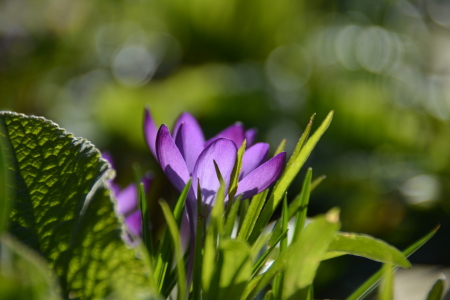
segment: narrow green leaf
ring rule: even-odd
[[[371,293],[378,285],[383,275],[381,269],[372,276],[362,285],[346,299],[351,300],[362,299]],[[412,254],[430,239],[436,233],[440,226],[438,226],[435,228],[426,235],[420,239],[403,251],[404,256],[408,257]]]
[[[383,276],[383,278],[381,283],[379,292],[378,297],[379,300],[391,300],[393,299],[394,289],[394,269],[392,265],[388,264],[383,264],[382,270]]]
[[[169,282],[169,280],[166,281],[166,277],[170,271],[170,266],[173,260],[173,249],[170,232],[167,229],[164,235],[163,241],[160,246],[157,253],[156,264],[154,275],[159,292],[161,293],[165,290],[164,283]],[[186,198],[191,186],[191,180],[189,180],[178,199],[178,200],[174,209],[174,216],[178,224],[180,225],[182,217],[182,213],[185,205]],[[164,294],[165,297],[169,296]]]
[[[310,118],[310,119],[304,131],[299,139],[292,155],[288,163],[288,165],[292,163],[296,159],[300,152],[302,148],[309,136],[312,126],[314,119],[314,118],[316,114],[314,113]]]
[[[307,226],[304,232],[296,243],[290,245],[286,251],[282,252],[267,271],[251,280],[247,285],[244,293],[245,299],[252,299],[279,273],[285,271],[283,290],[283,298],[286,299],[296,296],[295,292],[311,284],[314,277],[321,258],[331,242],[335,233],[339,228],[338,213],[336,210],[332,210],[324,216],[320,216],[313,219],[311,223]]]
[[[432,288],[429,292],[427,296],[427,300],[440,300],[443,298],[444,294],[444,292],[445,276],[441,276],[444,278],[439,278],[434,284]]]
[[[195,241],[194,257],[193,278],[192,299],[201,299],[202,283],[203,256],[202,254],[203,246],[203,239],[205,224],[205,219],[203,216],[203,210],[200,184],[198,184],[197,211],[197,221]]]
[[[276,246],[281,240],[282,239],[287,236],[287,230],[284,232],[275,240],[276,242],[269,247],[267,251],[264,252],[264,253],[254,265],[252,273],[253,275],[253,277],[257,275],[267,259],[275,248],[276,248]],[[256,244],[257,243],[253,244],[256,245]]]
[[[250,278],[252,267],[252,263],[250,257],[250,249],[247,243],[237,240],[226,239],[220,242],[219,250],[219,254],[216,271],[220,273],[216,278],[219,278],[218,283],[217,293],[206,294],[205,299],[215,299],[219,300],[238,299],[242,296],[246,283]]]
[[[250,234],[253,229],[257,219],[265,203],[266,198],[268,193],[268,188],[266,190],[258,194],[253,197],[249,206],[244,216],[243,217],[244,221],[242,223],[242,228],[239,230],[238,239],[246,242]]]
[[[273,295],[275,300],[281,300],[283,296],[283,291],[282,286],[283,288],[284,275],[285,274],[281,273],[275,276],[273,283]],[[283,200],[283,204],[282,219],[281,218],[283,232],[284,231],[288,232],[288,215],[287,196],[287,192]],[[281,239],[280,244],[280,253],[284,252],[287,248],[288,245],[287,236],[286,236]]]
[[[273,295],[272,290],[269,290],[265,295],[263,300],[274,300],[274,299]]]
[[[230,201],[232,198],[233,200],[236,193],[238,186],[238,180],[239,176],[242,166],[242,160],[246,147],[247,140],[244,140],[238,151],[236,161],[230,178],[229,197]]]
[[[333,209],[324,216],[315,218],[306,228],[300,236],[297,242],[291,245],[289,249],[294,249],[289,263],[286,269],[284,277],[283,294],[283,299],[299,299],[299,295],[305,293],[305,288],[312,284],[314,278],[322,257],[331,243],[336,232],[340,227],[338,210]]]
[[[330,124],[333,116],[333,111],[331,111],[323,122],[311,137],[306,142],[301,148],[297,156],[294,154],[288,163],[283,174],[275,186],[272,193],[259,218],[255,227],[261,230],[265,227],[282,198],[284,193],[288,188],[309,156],[315,146]],[[251,245],[257,238],[261,231],[254,230],[249,239]]]
[[[368,235],[355,233],[339,232],[335,237],[328,250],[328,251],[353,255],[365,257],[377,261],[400,266],[404,268],[410,268],[411,264],[399,250],[383,241]]]
[[[113,291],[117,299],[128,293],[127,299],[135,297],[139,294],[153,296],[151,275],[144,261],[136,256],[136,251],[125,244],[121,237],[121,222],[116,215],[110,192],[106,187],[106,182],[111,176],[107,163],[101,157],[100,152],[84,139],[74,137],[53,123],[42,118],[25,116],[20,114],[4,112],[0,114],[0,134],[8,175],[11,180],[8,196],[12,204],[10,216],[10,232],[28,246],[42,255],[58,276],[64,298],[102,299]]]
[[[305,197],[309,199],[309,195],[312,190],[310,186],[312,173],[312,169],[310,172],[308,169],[308,171],[303,182],[302,189],[299,195],[297,195],[291,203],[289,207],[289,220],[302,209],[302,201],[305,201]],[[277,222],[273,230],[274,234],[273,234],[271,239],[269,242],[270,246],[274,242],[274,238],[279,235],[282,231],[281,224],[280,222]],[[306,209],[304,213],[306,217]],[[307,207],[304,208],[307,209]]]
[[[185,268],[183,256],[181,245],[181,241],[180,234],[178,229],[178,225],[168,205],[165,201],[159,201],[167,223],[168,229],[172,238],[176,260],[177,280],[178,286],[178,292],[177,297],[182,300],[187,299],[186,295],[187,291],[187,287],[186,278]]]
[[[213,161],[218,179],[220,183],[220,186],[216,196],[215,202],[211,214],[212,221],[214,222],[217,231],[217,235],[223,235],[224,233],[224,212],[225,190],[225,182],[221,174],[218,166],[216,162],[214,161]]]
[[[286,139],[282,139],[282,140],[276,149],[274,155],[275,156],[280,153],[284,151],[285,149],[286,143]]]
[[[142,222],[142,226],[143,240],[145,247],[149,254],[150,262],[152,265],[153,258],[154,252],[153,254],[153,249],[152,240],[149,228],[148,210],[147,205],[147,201],[145,195],[145,191],[143,183],[140,183],[139,186],[138,192],[139,204],[141,212]]]
[[[239,215],[238,233],[237,235],[239,236],[239,235],[244,223],[250,203],[250,199],[246,199],[242,201],[241,200]]]
[[[322,175],[318,177],[311,183],[311,188],[310,186],[311,191],[315,189],[325,178],[326,180],[326,176],[324,175]]]
[[[241,202],[241,198],[239,195],[238,198],[233,201],[232,204],[228,203],[228,207],[227,208],[231,206],[229,212],[226,217],[225,232],[225,237],[231,237],[233,230],[235,226],[237,216],[240,206]]]
[[[311,186],[312,170],[313,169],[309,168],[305,177],[305,179],[303,184],[302,191],[300,199],[300,205],[297,214],[294,232],[293,237],[293,242],[296,242],[304,228],[307,216],[307,210],[309,202]]]

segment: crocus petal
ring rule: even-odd
[[[129,184],[128,186],[116,194],[117,202],[117,210],[119,214],[124,215],[125,215],[137,209],[138,205],[137,189],[135,184]]]
[[[148,108],[145,109],[144,118],[144,134],[146,142],[150,150],[154,156],[156,159],[157,157],[156,152],[156,148],[155,144],[158,131],[150,112]]]
[[[156,142],[156,151],[158,160],[163,170],[173,185],[180,191],[181,191],[190,179],[189,172],[183,157],[180,152],[171,136],[167,126],[162,125],[159,130],[157,135]]]
[[[215,169],[213,161],[216,161],[226,185],[226,191],[228,188],[231,174],[236,160],[237,150],[235,143],[227,139],[218,139],[210,144],[200,155],[193,171],[192,180],[195,196],[197,196],[197,185],[199,180],[200,182],[203,202],[212,205],[220,185]]]
[[[130,233],[134,236],[136,236],[136,237],[141,235],[142,227],[142,218],[141,213],[140,211],[136,211],[125,218],[125,223]]]
[[[194,168],[196,162],[200,154],[204,148],[204,140],[203,133],[195,126],[189,122],[181,123],[177,131],[175,138],[175,143],[184,159],[188,169],[190,175]]]
[[[265,190],[266,189],[279,178],[284,168],[286,153],[282,152],[277,155],[265,163],[261,165],[249,174],[238,183],[238,188],[236,193],[236,197],[242,194],[242,200],[247,199]]]
[[[182,123],[190,124],[190,125],[192,129],[198,137],[203,139],[203,143],[204,141],[204,137],[203,132],[199,124],[195,118],[190,114],[186,112],[183,112],[178,118],[175,124],[173,131],[173,137],[176,138],[178,132],[180,127]]]
[[[205,147],[206,147],[216,140],[220,138],[226,138],[231,140],[235,143],[237,147],[240,147],[245,138],[244,128],[242,124],[243,123],[237,122],[236,123],[228,127],[206,142]]]
[[[239,175],[239,180],[245,178],[248,174],[259,166],[265,161],[266,161],[269,149],[269,144],[263,143],[257,143],[245,151],[243,156],[242,165],[241,171]]]
[[[252,128],[246,131],[245,132],[245,139],[247,140],[246,145],[247,149],[248,148],[253,145],[256,139],[257,130],[256,128]]]

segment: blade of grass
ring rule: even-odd
[[[164,235],[163,241],[160,246],[157,253],[157,258],[155,270],[154,274],[158,289],[161,294],[163,290],[163,285],[165,281],[167,274],[170,270],[169,266],[173,260],[173,249],[172,245],[170,232],[166,231]],[[178,224],[180,225],[182,217],[182,213],[185,205],[186,198],[191,186],[191,180],[189,180],[178,199],[178,200],[174,209],[174,216]],[[164,296],[169,296],[167,295],[164,294]]]
[[[181,245],[181,240],[179,231],[177,223],[168,205],[165,201],[160,200],[159,202],[160,204],[167,223],[168,229],[171,235],[173,242],[176,260],[177,279],[178,287],[178,291],[177,298],[183,300],[187,298],[186,295],[187,292],[186,281],[185,264],[182,252]]]
[[[283,284],[284,275],[285,274],[281,273],[275,276],[273,283],[273,295],[275,300],[281,300],[283,296],[282,294],[283,292],[283,288],[282,290]],[[287,196],[287,192],[283,200],[282,222],[282,227],[283,231],[287,231],[288,229],[288,215]],[[286,236],[281,239],[280,244],[280,254],[284,252],[287,248],[287,236]]]
[[[427,300],[440,300],[443,298],[444,294],[444,289],[445,277],[442,273],[442,278],[439,278],[434,284],[432,288],[429,292],[427,296]]]
[[[362,299],[372,292],[376,288],[380,281],[383,275],[382,270],[379,270],[354,292],[346,299],[351,300]],[[436,233],[440,226],[437,226],[431,231],[426,235],[417,241],[405,250],[404,249],[403,253],[407,258],[411,255],[431,238]],[[398,268],[393,268],[396,269]]]
[[[145,195],[144,183],[140,183],[138,192],[139,202],[141,212],[141,216],[142,222],[141,224],[142,228],[143,240],[145,247],[147,250],[152,263],[153,265],[153,255],[154,257],[153,249],[152,240],[149,228],[148,211],[148,207]]]
[[[297,212],[295,227],[292,241],[293,243],[297,241],[300,235],[304,228],[307,215],[307,210],[309,202],[311,188],[312,168],[309,168],[306,175],[303,185],[302,190],[302,194],[300,198],[300,206]]]
[[[201,217],[203,215],[202,208],[202,201],[200,183],[198,184],[197,211],[197,219],[196,236],[194,254],[193,280],[192,299],[201,299],[202,279],[202,273],[203,263],[202,250],[203,238],[205,222],[205,218]]]
[[[247,214],[247,212],[249,208],[250,199],[246,199],[242,201],[241,202],[239,214],[239,221],[237,235],[239,236],[241,230]]]
[[[234,229],[237,216],[240,207],[241,201],[241,196],[238,196],[231,205],[231,210],[230,208],[229,212],[226,217],[225,230],[225,231],[224,235],[227,237],[231,237],[233,230]]]
[[[247,141],[245,139],[238,151],[235,165],[232,172],[230,179],[229,196],[229,200],[234,199],[238,186],[238,182],[239,176],[242,166],[242,161],[246,146]]]
[[[274,155],[275,156],[280,153],[284,151],[286,144],[286,139],[282,139],[282,140],[276,149]]]
[[[311,182],[312,171],[308,171],[303,182],[303,186],[301,191],[299,195],[296,196],[292,202],[289,207],[289,220],[301,209],[302,205],[302,199],[304,198],[307,191],[307,187],[309,182]],[[270,246],[274,242],[274,238],[279,235],[282,231],[280,222],[277,222],[274,227],[273,231],[274,233],[272,236],[271,241],[270,239],[269,244]],[[312,190],[310,186],[309,190],[309,194]]]
[[[318,177],[311,183],[311,191],[315,189],[325,178],[326,180],[326,176],[324,175],[322,175]]]
[[[276,247],[276,246],[283,238],[287,236],[287,230],[286,230],[277,238],[275,243],[269,247],[269,249],[265,252],[264,253],[255,264],[253,268],[252,275],[253,273],[252,277],[255,277],[258,273],[264,264],[265,262],[272,252]]]
[[[382,279],[379,292],[378,297],[379,300],[391,300],[393,299],[394,279],[394,269],[392,265],[388,264],[383,264],[382,271],[383,275],[383,279]]]
[[[243,223],[238,235],[238,239],[243,241],[247,241],[259,215],[265,203],[266,198],[268,194],[268,188],[266,190],[259,194],[253,197],[251,202],[245,215]]]
[[[282,198],[284,193],[288,188],[309,156],[315,146],[330,124],[333,116],[333,111],[331,111],[326,118],[315,132],[300,149],[298,155],[294,154],[288,163],[284,172],[274,188],[271,196],[265,206],[249,239],[250,244],[254,243],[258,236],[270,219],[272,215]]]

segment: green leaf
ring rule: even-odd
[[[178,286],[178,292],[177,297],[182,300],[186,299],[187,287],[186,279],[186,275],[183,256],[181,245],[181,241],[180,234],[178,229],[178,225],[168,205],[165,201],[159,201],[161,206],[167,223],[168,229],[171,235],[173,243],[176,260],[177,280]]]
[[[241,216],[244,220],[241,228],[238,235],[238,239],[246,242],[248,238],[253,229],[257,219],[265,203],[266,198],[268,193],[268,188],[264,191],[254,196],[251,201],[247,211],[246,211],[245,215]]]
[[[243,156],[245,152],[247,142],[248,141],[244,140],[239,149],[237,155],[236,161],[230,178],[229,197],[230,200],[233,200],[236,194],[238,186],[238,180],[239,176],[242,166],[242,162]]]
[[[302,232],[304,228],[307,216],[307,210],[309,202],[311,188],[312,170],[313,169],[309,168],[305,177],[302,189],[299,208],[297,214],[294,232],[293,237],[293,242],[297,241]]]
[[[4,156],[3,149],[5,149],[3,139],[0,139],[0,199],[2,199],[0,207],[0,234],[2,234],[7,228],[10,209],[10,203],[8,193],[7,172],[6,168],[6,164]]]
[[[219,286],[211,291],[216,290],[217,293],[206,294],[204,299],[217,299],[219,300],[238,299],[242,296],[245,286],[251,275],[252,267],[252,263],[250,253],[250,248],[247,243],[237,240],[226,239],[226,240],[221,241],[218,250],[218,259],[216,269],[218,281],[214,282]]]
[[[300,236],[297,242],[291,245],[292,252],[290,261],[286,269],[285,273],[283,291],[283,299],[299,299],[304,297],[299,297],[299,293],[304,293],[308,294],[308,286],[312,284],[314,278],[322,257],[328,248],[340,226],[339,220],[338,210],[333,209],[324,216],[317,217],[308,225]]]
[[[354,292],[346,300],[351,300],[362,299],[371,293],[378,285],[384,273],[380,270],[372,276]],[[408,257],[412,254],[430,239],[436,233],[440,226],[438,226],[423,237],[417,241],[405,250],[403,251],[404,257]],[[396,269],[395,267],[392,269]]]
[[[110,176],[107,170],[108,166],[93,145],[83,139],[74,137],[53,123],[42,118],[26,116],[19,114],[5,112],[0,114],[0,135],[11,185],[9,190],[12,203],[10,232],[27,245],[42,255],[58,275],[64,298],[101,299],[113,292],[119,298],[126,293],[130,299],[138,294],[151,296],[151,282],[144,261],[137,258],[135,250],[126,245],[121,238],[120,222],[115,214],[110,192],[106,187],[106,179]]]
[[[57,300],[62,299],[61,295],[61,289],[57,283],[57,278],[53,271],[49,268],[48,263],[38,254],[8,234],[3,234],[0,239],[0,299],[23,299],[36,300],[40,299]]]
[[[167,290],[166,285],[172,280],[165,280],[169,274],[170,270],[169,266],[170,266],[173,260],[173,250],[172,239],[169,231],[167,229],[164,235],[163,241],[159,249],[157,254],[156,265],[154,275],[157,286],[160,293],[165,290]],[[186,198],[191,186],[191,180],[189,180],[178,199],[177,203],[174,209],[174,216],[178,224],[182,223],[181,222],[183,209],[184,209]],[[163,295],[167,297],[169,295]]]
[[[393,299],[394,291],[394,270],[392,265],[388,264],[383,264],[382,271],[383,275],[383,279],[380,286],[378,297],[379,300],[391,300]]]
[[[143,183],[139,183],[138,188],[138,198],[141,216],[142,223],[141,224],[143,239],[144,244],[145,248],[149,255],[148,254],[148,259],[150,259],[150,265],[152,265],[153,257],[154,253],[153,252],[153,245],[149,227],[148,225],[150,224],[148,218],[149,214],[148,213],[148,209],[147,200],[145,194],[144,184]]]
[[[328,251],[333,252],[361,256],[376,261],[400,266],[404,268],[410,268],[411,264],[399,250],[383,241],[375,238],[368,235],[355,233],[339,232],[330,245]]]
[[[273,213],[290,185],[307,159],[315,146],[330,124],[333,116],[333,111],[331,111],[323,122],[315,132],[300,149],[297,156],[295,151],[293,155],[289,161],[284,172],[274,188],[272,194],[264,208],[255,226],[255,229],[252,233],[248,241],[252,244],[269,221]]]
[[[267,259],[273,251],[278,243],[279,242],[284,238],[287,236],[287,230],[279,236],[275,241],[263,254],[254,265],[253,267],[253,271],[252,272],[253,276],[257,275],[257,274],[260,270]],[[254,245],[255,246],[257,243],[254,244]]]
[[[338,213],[336,210],[331,210],[327,215],[314,218],[312,222],[307,227],[296,243],[290,245],[286,251],[282,252],[267,271],[251,280],[247,285],[244,293],[245,299],[252,299],[266,286],[270,283],[274,276],[284,271],[285,273],[283,289],[283,298],[296,297],[296,292],[306,287],[311,284],[322,257],[332,240],[335,233],[339,228]]]
[[[286,139],[282,139],[282,140],[276,149],[274,155],[275,156],[280,153],[284,151],[285,149],[286,143]]]
[[[434,284],[432,288],[429,292],[427,298],[427,300],[440,300],[443,298],[444,292],[445,276],[444,278],[439,278]]]
[[[241,196],[239,196],[234,200],[229,200],[227,208],[228,213],[226,217],[225,228],[225,232],[224,236],[227,237],[231,237],[233,230],[235,226],[237,215],[240,208],[241,200]]]

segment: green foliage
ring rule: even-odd
[[[445,289],[444,290],[445,279],[443,278],[439,278],[434,284],[432,288],[429,292],[427,296],[427,300],[441,300],[443,297]]]
[[[339,209],[334,209],[307,222],[307,208],[311,193],[324,177],[312,181],[312,168],[307,171],[300,194],[288,204],[287,189],[331,121],[332,112],[310,138],[311,121],[301,138],[281,178],[271,193],[267,190],[246,201],[226,197],[226,186],[218,166],[214,163],[220,185],[213,207],[206,207],[202,202],[200,182],[197,187],[197,205],[186,201],[191,185],[190,181],[182,192],[173,210],[161,199],[160,204],[168,227],[159,242],[148,228],[148,210],[143,185],[139,186],[139,199],[143,220],[143,240],[132,249],[121,239],[121,220],[117,217],[106,181],[110,174],[98,151],[86,141],[76,138],[45,119],[4,112],[0,117],[0,128],[4,169],[8,178],[5,193],[11,203],[9,231],[27,247],[5,234],[1,237],[0,260],[0,293],[17,293],[16,286],[31,299],[58,299],[62,298],[101,299],[108,296],[117,299],[147,299],[172,297],[178,299],[253,299],[259,295],[267,299],[314,299],[313,282],[321,261],[346,254],[360,256],[385,263],[384,268],[349,298],[358,300],[372,290],[386,274],[379,299],[392,299],[392,273],[399,267],[411,267],[406,257],[432,237],[432,232],[402,253],[385,242],[366,235],[340,232]],[[191,233],[192,239],[184,254],[180,231],[181,221],[186,209],[196,212],[196,231]],[[241,148],[233,171],[231,187],[235,191],[245,145]],[[265,226],[281,199],[283,203],[282,218],[273,226]],[[6,289],[5,275],[9,268],[12,273],[12,289]],[[438,295],[442,284],[438,282],[430,294]],[[15,256],[9,265],[3,257]],[[31,269],[30,273],[24,274],[24,267]],[[288,233],[291,229],[293,238],[289,240]],[[295,226],[289,225],[293,217]]]
[[[42,118],[32,117],[11,113],[1,113],[0,118],[0,131],[10,184],[9,192],[12,209],[10,216],[10,232],[29,247],[41,254],[58,276],[62,291],[63,297],[77,297],[85,299],[100,299],[111,293],[115,293],[117,297],[141,294],[151,296],[153,291],[148,290],[146,272],[142,260],[138,259],[134,250],[127,247],[121,239],[120,223],[115,213],[109,190],[105,186],[105,181],[108,176],[107,163],[100,158],[100,153],[87,141],[74,137],[54,124]]]

